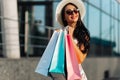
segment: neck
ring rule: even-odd
[[[76,23],[71,23],[73,24],[69,23],[68,24],[70,27],[75,28],[76,27]]]

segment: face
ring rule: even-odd
[[[65,8],[65,12],[64,17],[65,15],[65,20],[66,20],[68,24],[77,23],[79,16],[79,11],[74,5],[70,4],[68,4]]]

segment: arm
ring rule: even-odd
[[[79,48],[73,40],[72,39],[74,49],[77,57],[78,63],[80,64],[85,60],[87,53],[85,53],[83,54]],[[83,48],[85,47],[83,46],[82,46]]]

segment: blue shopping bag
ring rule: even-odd
[[[61,28],[59,35],[56,45],[55,49],[52,60],[51,65],[49,71],[49,72],[58,73],[63,73],[64,75],[64,56],[65,58],[64,54],[65,56],[65,51],[64,38],[64,32]]]
[[[58,38],[59,32],[55,31],[54,32],[45,50],[39,62],[35,71],[36,72],[45,76],[49,75],[48,74],[48,72],[50,65],[53,55],[56,44]]]

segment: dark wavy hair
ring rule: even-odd
[[[80,49],[83,53],[84,54],[88,52],[90,47],[90,33],[89,32],[81,20],[81,17],[79,13],[79,17],[77,22],[76,27],[73,33],[73,37],[78,40],[78,42],[77,47],[78,45]],[[61,13],[62,19],[64,26],[67,26],[68,25],[66,20],[65,19],[64,12],[65,14],[65,7],[70,4],[76,7],[77,10],[77,6],[71,3],[67,3],[69,4],[66,4],[63,8]],[[82,51],[81,46],[84,45],[84,49]]]

